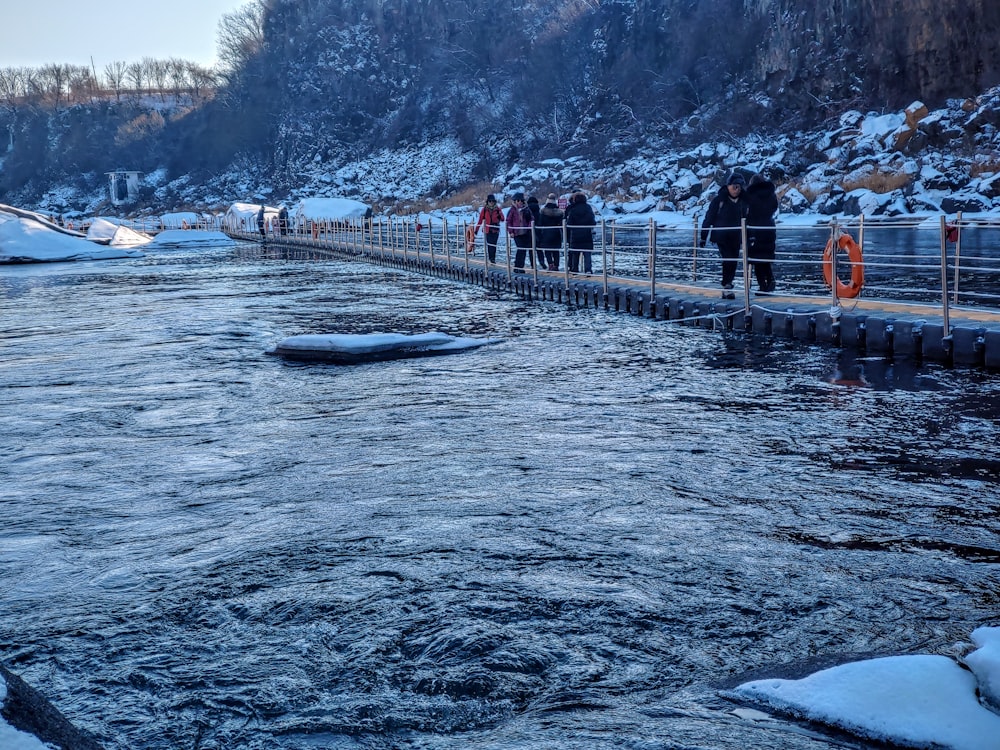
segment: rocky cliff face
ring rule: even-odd
[[[304,173],[320,164],[331,171],[374,154],[454,138],[476,164],[471,179],[489,179],[508,166],[541,158],[577,156],[618,165],[646,147],[662,150],[758,132],[787,133],[831,125],[845,112],[899,110],[917,100],[937,109],[949,98],[975,97],[1000,82],[1000,4],[993,0],[577,0],[356,0],[268,0],[263,21],[265,43],[214,101],[150,130],[132,127],[127,143],[119,134],[148,113],[120,111],[109,104],[77,108],[71,116],[45,107],[0,106],[0,130],[12,133],[15,146],[0,168],[0,191],[37,195],[45,184],[82,173],[100,175],[111,164],[128,163],[148,173],[164,168],[171,180],[188,174],[196,182],[226,171],[249,170],[278,189],[295,187]],[[915,133],[907,148],[974,146],[974,133],[1000,126],[1000,113],[977,108],[975,132],[959,138],[949,130],[926,126]],[[432,192],[442,194],[470,179],[445,174]]]
[[[833,0],[823,3],[805,3],[800,0],[749,0],[746,5],[747,14],[767,20],[768,31],[752,64],[753,82],[783,104],[819,113],[842,111],[846,106],[897,107],[916,99],[939,105],[947,97],[971,97],[1000,82],[1000,5],[993,0],[906,0]]]
[[[500,7],[486,0],[388,0],[353,4],[325,3],[312,0],[276,0],[268,24],[270,35],[268,69],[280,72],[272,86],[287,95],[276,100],[294,123],[306,120],[326,102],[337,102],[344,124],[339,141],[362,140],[372,147],[457,130],[468,144],[496,137],[569,150],[594,137],[621,134],[642,140],[670,132],[672,123],[693,122],[704,131],[722,126],[735,130],[772,125],[806,127],[850,109],[898,108],[918,99],[937,107],[948,97],[973,96],[1000,82],[1000,4],[992,0],[829,0],[823,3],[783,0],[512,0]]]

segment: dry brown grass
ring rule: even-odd
[[[910,176],[904,173],[890,172],[883,172],[876,168],[872,173],[850,180],[841,181],[841,185],[846,192],[861,188],[867,189],[875,193],[882,194],[906,187],[911,184],[912,180]]]
[[[792,181],[790,181],[777,189],[777,194],[780,200],[789,189],[794,189],[801,193],[811,204],[821,192],[806,188],[804,184]]]
[[[974,160],[970,166],[970,176],[977,177],[987,174],[993,174],[1000,173],[1000,157],[994,154],[983,158]]]

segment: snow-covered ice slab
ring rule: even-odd
[[[980,694],[983,700],[994,709],[1000,711],[1000,627],[979,627],[971,633],[972,642],[979,648],[965,657],[965,662],[977,677]]]
[[[768,679],[744,683],[732,691],[736,697],[767,705],[790,714],[841,728],[859,736],[915,748],[949,748],[953,750],[1000,750],[1000,716],[981,705],[976,697],[977,677],[945,655],[912,655],[881,658],[850,663],[817,672],[800,680]]]
[[[379,333],[365,334],[308,334],[289,337],[279,342],[274,350],[267,353],[298,359],[327,361],[345,364],[448,354],[455,353],[499,342],[499,339],[488,339],[457,337],[437,332],[419,334]]]
[[[13,214],[7,211],[0,211],[0,263],[21,263],[95,260],[144,257],[141,251],[128,247],[113,247],[95,243],[78,234],[71,235],[45,222]]]
[[[131,247],[140,246],[152,242],[152,237],[125,226],[119,225],[107,219],[101,218],[95,218],[87,231],[87,239],[96,243],[117,247]]]
[[[155,237],[152,244],[152,248],[171,248],[205,246],[233,246],[238,243],[223,232],[215,230],[192,230],[172,229],[159,232]]]

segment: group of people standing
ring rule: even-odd
[[[519,273],[524,270],[526,259],[536,265],[530,251],[535,248],[539,268],[557,272],[564,240],[567,248],[567,267],[570,272],[591,274],[596,217],[583,192],[575,191],[563,210],[554,193],[549,193],[543,205],[533,196],[526,198],[523,192],[513,194],[512,203],[505,216],[493,194],[488,195],[473,231],[474,236],[482,227],[488,263],[495,263],[501,223],[506,222],[507,230],[515,245],[514,270]],[[716,244],[722,258],[722,297],[734,300],[734,282],[743,243],[743,225],[747,227],[747,257],[753,269],[760,293],[768,294],[774,291],[776,284],[773,271],[776,243],[775,215],[778,209],[775,183],[759,174],[753,174],[748,185],[743,173],[735,171],[711,201],[702,224],[700,245],[703,249],[709,240]]]
[[[700,245],[703,249],[710,239],[716,244],[722,257],[722,298],[735,299],[734,281],[743,240],[742,228],[745,221],[747,229],[747,257],[754,271],[760,293],[768,294],[774,291],[776,284],[773,271],[776,243],[775,215],[778,205],[775,184],[758,173],[753,175],[748,186],[742,173],[734,172],[710,203],[702,225]]]
[[[512,203],[505,217],[494,195],[489,195],[479,214],[473,233],[483,230],[488,263],[495,263],[501,222],[507,222],[507,231],[515,244],[514,271],[519,272],[524,270],[527,259],[533,268],[537,259],[530,254],[534,246],[540,270],[558,271],[563,243],[563,226],[566,225],[567,267],[570,272],[578,272],[582,269],[584,273],[592,273],[592,258],[596,217],[583,192],[577,190],[571,196],[565,209],[561,208],[555,193],[549,193],[542,205],[535,196],[525,197],[523,192],[514,193]]]

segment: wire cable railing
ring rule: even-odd
[[[605,294],[610,283],[624,283],[648,288],[651,295],[672,285],[682,285],[709,295],[719,294],[722,258],[714,247],[700,247],[698,216],[673,224],[600,220],[592,229],[593,249],[571,248],[566,241],[575,226],[558,226],[560,240],[556,248],[542,248],[537,231],[529,232],[530,245],[522,240],[523,262],[519,268],[517,240],[501,229],[493,263],[487,263],[483,236],[471,232],[472,220],[397,216],[366,219],[296,221],[286,228],[266,227],[263,239],[346,251],[366,259],[430,264],[498,271],[512,280],[516,274],[562,278],[568,289],[573,280],[586,279],[603,282]],[[1000,311],[1000,219],[967,219],[961,215],[918,220],[831,219],[820,223],[778,222],[776,248],[772,267],[779,287],[767,296],[789,297],[838,310],[844,298],[874,299],[931,306],[947,320],[951,307]],[[740,240],[735,292],[749,309],[751,300],[766,296],[752,286],[754,258],[749,257],[748,238],[758,227],[744,226],[711,231],[738,233]],[[250,240],[262,240],[261,235],[242,226],[221,225],[224,232]],[[578,268],[590,267],[590,273],[569,270],[570,252],[590,255]],[[547,265],[544,252],[548,251],[559,262]]]

